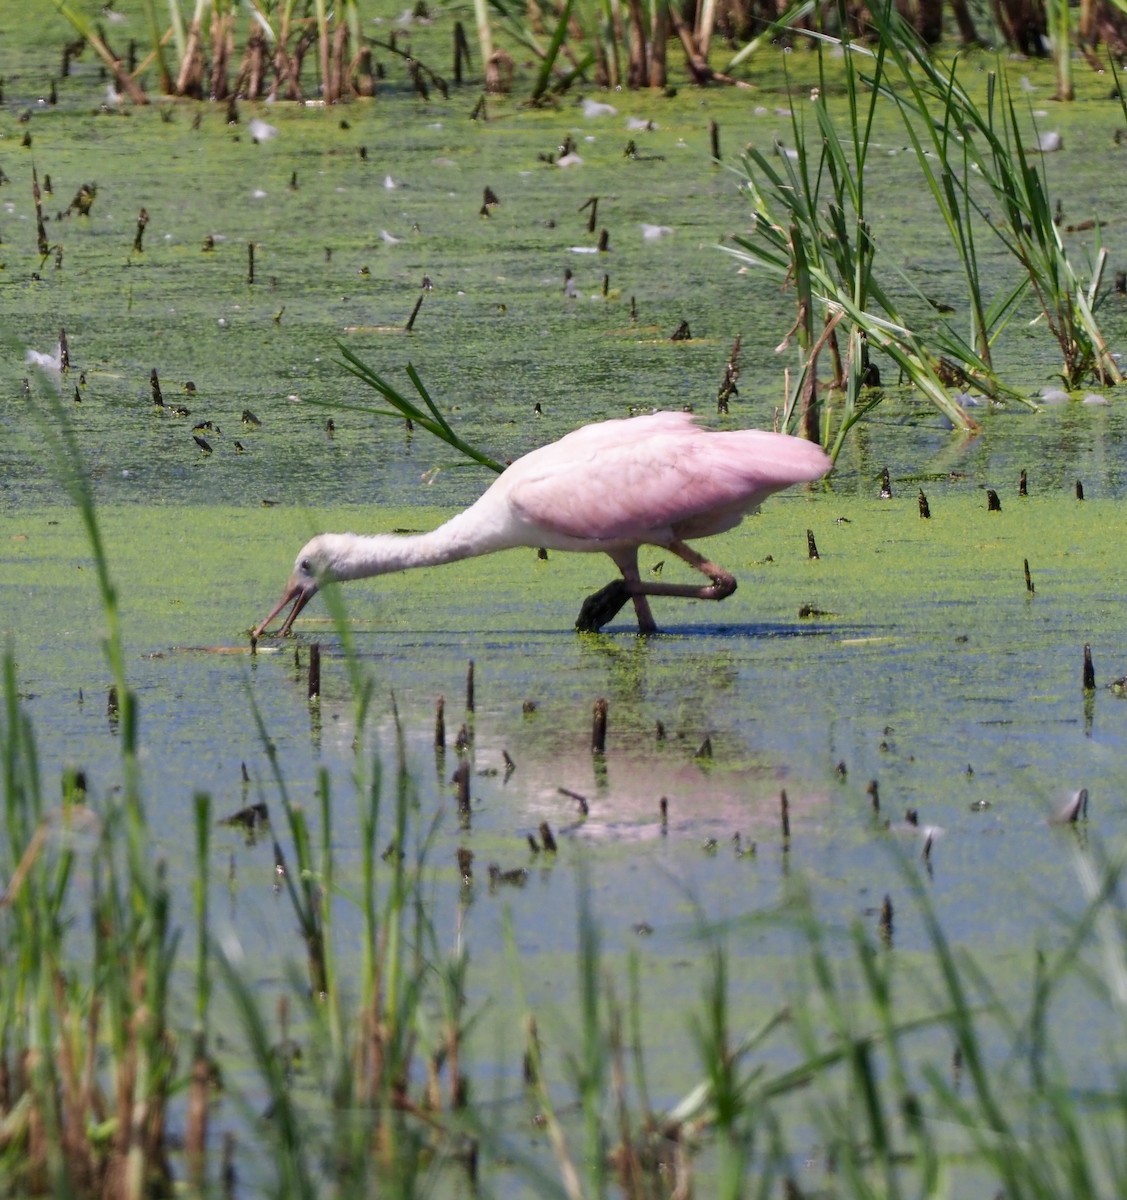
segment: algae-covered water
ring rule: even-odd
[[[0,324],[4,337],[0,454],[0,628],[13,652],[49,790],[68,765],[85,769],[94,796],[116,787],[120,770],[89,545],[65,494],[50,431],[65,419],[92,480],[140,708],[140,743],[150,821],[181,889],[191,869],[179,852],[198,790],[225,813],[270,790],[268,759],[251,711],[257,705],[293,796],[312,805],[317,768],[348,798],[356,730],[340,640],[320,600],[297,623],[297,638],[250,654],[246,632],[276,600],[298,547],[319,529],[429,529],[488,486],[488,472],[461,466],[425,434],[334,406],[371,400],[338,364],[338,340],[404,386],[410,361],[466,438],[507,459],[582,423],[639,408],[691,406],[710,414],[734,338],[742,337],[740,392],[728,423],[769,426],[783,392],[781,343],[794,317],[773,279],[742,273],[716,246],[750,221],[731,161],[743,143],[789,136],[781,109],[802,102],[810,61],[792,55],[793,97],[772,65],[755,90],[616,96],[617,115],[589,121],[568,101],[552,112],[491,100],[489,121],[470,121],[476,92],[420,100],[392,81],[373,105],[242,108],[238,125],[213,106],[105,107],[95,65],[84,60],[53,106],[38,103],[55,61],[47,34],[7,74],[0,124]],[[376,685],[374,753],[391,762],[399,720],[421,814],[436,817],[434,921],[453,936],[457,847],[472,848],[479,875],[469,926],[472,1002],[482,1010],[470,1071],[502,1101],[520,1093],[520,1051],[501,922],[510,912],[524,986],[561,1057],[574,1016],[577,893],[587,894],[614,968],[637,954],[656,1105],[675,1102],[700,1075],[686,1016],[701,1000],[710,925],[729,950],[735,1025],[753,1024],[797,978],[794,933],[775,921],[807,889],[830,929],[875,922],[885,894],[896,904],[895,945],[907,961],[926,944],[899,862],[922,877],[949,938],[992,959],[1002,992],[1027,978],[1035,948],[1055,939],[1055,914],[1080,908],[1071,837],[1047,818],[1077,788],[1090,790],[1090,835],[1116,840],[1125,815],[1127,700],[1103,686],[1127,670],[1122,571],[1125,425],[1118,396],[1106,404],[985,412],[979,436],[959,440],[921,403],[890,398],[849,442],[829,482],[773,499],[762,514],[708,549],[741,583],[724,605],[657,601],[661,637],[637,640],[624,618],[599,637],[576,637],[571,627],[582,598],[611,578],[608,560],[514,553],[348,587],[343,593],[357,655]],[[270,850],[225,830],[216,836],[217,909],[270,990],[301,956],[291,916],[274,898]],[[1065,149],[1048,167],[1067,212],[1113,212],[1119,187],[1106,162],[1123,113],[1094,82],[1079,103],[1039,118],[1065,130]],[[890,115],[870,189],[884,192],[889,256],[958,299],[954,270]],[[1018,321],[999,353],[1008,381],[1032,394],[1054,378],[1052,343]],[[472,734],[472,822],[460,828],[450,787],[454,734],[464,720]],[[343,878],[355,864],[356,813],[343,800],[332,830]],[[47,258],[36,252],[31,168],[50,179]],[[1111,1035],[1090,1024],[1074,1053],[1099,1073]],[[311,641],[324,651],[321,701],[310,706],[303,674]],[[523,889],[489,889],[487,863],[531,869]],[[555,860],[531,856],[526,837],[547,820],[561,843]],[[591,754],[591,711],[598,697],[609,703],[607,751]],[[23,354],[53,355],[65,327],[71,371],[35,370]],[[90,217],[60,215],[82,182],[98,184]],[[432,735],[437,697],[445,697],[450,749],[436,757]],[[581,206],[593,195],[611,249],[600,255]],[[584,162],[565,170],[546,161],[570,134]],[[712,163],[707,124],[718,121],[730,163]],[[1091,644],[1099,687],[1081,689],[1084,644]],[[1033,94],[1050,95],[1049,67],[1028,66]],[[475,710],[464,714],[465,675],[474,662]],[[141,207],[149,213],[141,253],[131,250]],[[1125,313],[1110,307],[1105,327],[1121,339]],[[789,798],[790,839],[781,836],[780,792]],[[988,253],[1001,288],[1012,268]],[[350,929],[346,886],[337,931]],[[877,498],[886,465],[894,496]],[[275,130],[256,142],[252,116]],[[536,1139],[514,1119],[514,1143]],[[502,201],[482,214],[486,186]],[[691,341],[669,338],[687,320]]]

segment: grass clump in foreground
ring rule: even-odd
[[[286,1196],[399,1194],[464,1190],[467,1174],[484,1193],[569,1197],[707,1195],[804,1195],[812,1187],[845,1197],[914,1195],[1117,1196],[1127,1191],[1127,1168],[1118,1149],[1127,1131],[1127,1093],[1115,1056],[1127,1005],[1127,938],[1117,894],[1124,863],[1070,839],[1085,905],[1032,960],[1028,990],[1015,1002],[978,963],[950,946],[928,900],[919,863],[903,863],[903,889],[913,903],[886,907],[878,928],[829,926],[795,884],[786,912],[747,920],[785,922],[798,933],[790,995],[749,1032],[737,1029],[728,977],[739,927],[700,929],[710,957],[698,1008],[658,1030],[644,1028],[636,959],[623,982],[602,954],[599,929],[581,901],[577,918],[575,1027],[541,1040],[542,1015],[527,1010],[525,1045],[509,1047],[508,1090],[525,1093],[550,1148],[537,1159],[520,1119],[497,1128],[495,1110],[475,1097],[468,931],[476,884],[460,865],[452,950],[444,945],[427,899],[443,877],[427,860],[437,817],[422,812],[398,745],[393,779],[365,749],[373,684],[353,651],[338,592],[326,592],[350,681],[356,749],[352,792],[361,830],[356,878],[339,879],[328,774],[316,777],[316,824],[291,797],[262,721],[259,725],[273,777],[259,801],[283,816],[269,830],[280,884],[303,940],[304,961],[280,965],[283,1039],[239,948],[215,934],[208,904],[211,802],[196,798],[193,901],[179,913],[151,830],[136,757],[137,706],[126,681],[114,590],[85,481],[72,475],[70,488],[86,522],[102,598],[122,758],[122,788],[93,796],[77,771],[66,775],[60,804],[49,803],[12,656],[6,656],[0,740],[4,833],[0,867],[0,1188],[7,1193],[121,1197],[169,1194],[183,1176],[197,1193],[223,1188],[226,1162],[240,1175],[239,1153],[219,1155],[220,1136],[252,1129],[257,1192]],[[1056,1018],[1077,996],[1108,1028],[1107,1079],[1089,1079],[1058,1046]],[[645,1071],[649,1039],[686,1036],[684,1098],[672,1104],[652,1101]],[[170,1002],[173,979],[193,978],[195,1003],[181,1025]],[[290,1029],[305,1049],[301,1086],[291,1078]],[[211,1027],[218,1006],[235,1014],[221,1049]],[[347,903],[361,914],[349,941],[335,917]],[[78,462],[62,421],[54,445],[61,461]],[[240,1082],[219,1106],[218,1074]],[[511,975],[520,983],[521,963],[511,948]],[[182,949],[182,932],[194,925],[194,946]]]

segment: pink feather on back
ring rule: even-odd
[[[818,479],[830,468],[830,460],[818,446],[802,439],[761,431],[711,432],[698,427],[691,413],[662,413],[651,416],[610,421],[588,426],[522,458],[502,476],[513,512],[522,522],[571,538],[602,541],[643,541],[698,537],[731,528],[774,492],[798,482]]]

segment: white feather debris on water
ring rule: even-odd
[[[53,353],[46,353],[28,348],[25,354],[25,362],[28,366],[55,373],[61,372],[61,348],[57,346]]]
[[[1069,799],[1050,816],[1050,824],[1073,824],[1080,820],[1087,820],[1089,795],[1087,788],[1082,788],[1072,794]]]
[[[570,151],[556,159],[556,165],[561,168],[565,168],[582,165],[584,160],[574,151]]]
[[[658,225],[643,222],[641,226],[643,238],[647,241],[656,241],[662,238],[673,234],[675,230],[671,227],[666,225]]]
[[[1039,135],[1037,145],[1037,149],[1043,153],[1051,153],[1059,151],[1063,148],[1063,137],[1058,131],[1048,131]]]
[[[589,119],[613,116],[617,115],[617,110],[613,105],[588,98],[583,98],[581,105],[584,116]]]
[[[247,128],[250,135],[255,143],[260,143],[268,141],[276,137],[279,131],[276,127],[256,117],[249,122]]]

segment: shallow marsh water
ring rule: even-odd
[[[48,781],[77,764],[104,795],[118,775],[89,552],[44,446],[40,379],[24,398],[22,349],[50,351],[66,326],[74,368],[60,389],[93,481],[122,606],[153,827],[182,889],[191,866],[179,857],[195,790],[211,791],[219,814],[241,807],[240,763],[269,799],[265,759],[249,711],[253,695],[295,797],[312,799],[316,767],[328,766],[338,798],[333,835],[345,880],[357,834],[350,793],[352,709],[336,636],[318,603],[299,624],[298,645],[324,644],[323,700],[311,710],[290,642],[249,658],[244,631],[272,605],[299,545],[319,528],[429,528],[488,483],[481,470],[433,470],[448,458],[421,434],[309,403],[366,401],[335,361],[338,338],[394,378],[410,360],[468,437],[509,458],[588,419],[689,402],[709,412],[733,337],[743,335],[743,373],[732,421],[766,426],[782,388],[777,345],[792,319],[771,281],[739,273],[713,246],[749,220],[733,174],[708,163],[708,118],[719,120],[725,145],[789,135],[776,68],[762,96],[682,90],[676,98],[620,97],[620,117],[600,122],[497,103],[487,124],[468,122],[471,94],[425,105],[400,92],[337,112],[262,106],[278,137],[260,145],[214,110],[105,114],[89,63],[57,110],[32,108],[30,152],[17,116],[38,94],[35,56],[6,86],[0,157],[5,172],[0,310],[6,344],[0,449],[0,626],[13,648]],[[1117,397],[1109,406],[987,413],[978,439],[957,440],[911,400],[892,401],[850,442],[829,486],[777,498],[746,528],[711,544],[742,585],[723,606],[660,604],[663,636],[640,643],[622,623],[600,638],[570,632],[581,598],[610,577],[599,558],[514,554],[351,587],[344,593],[357,647],[380,696],[374,752],[392,758],[394,697],[423,814],[444,813],[433,847],[435,925],[452,930],[459,843],[477,855],[478,885],[470,921],[473,1002],[484,1007],[470,1070],[482,1094],[520,1095],[520,1015],[506,977],[501,915],[511,911],[525,985],[559,1066],[574,1028],[577,893],[587,891],[614,970],[638,953],[654,1103],[676,1101],[698,1077],[686,1015],[701,1005],[710,925],[730,950],[734,1028],[752,1025],[803,981],[798,934],[783,920],[805,888],[830,928],[875,920],[882,896],[892,894],[910,1005],[925,942],[894,847],[922,874],[915,834],[886,833],[872,815],[866,784],[879,780],[884,815],[942,827],[925,883],[949,938],[989,959],[1000,991],[1021,991],[1036,947],[1054,938],[1053,912],[1080,907],[1070,839],[1045,818],[1076,787],[1090,788],[1093,836],[1117,839],[1124,817],[1127,702],[1102,688],[1086,700],[1080,686],[1081,648],[1092,643],[1100,685],[1127,670],[1122,603],[1124,423]],[[301,955],[290,914],[273,897],[271,854],[226,831],[216,836],[217,909],[271,993]],[[1050,116],[1067,140],[1048,168],[1077,217],[1116,209],[1119,181],[1106,167],[1123,113],[1089,80],[1086,100]],[[946,247],[926,228],[891,119],[887,155],[870,184],[887,191],[892,255],[945,289]],[[453,738],[469,659],[476,671],[472,832],[460,835],[443,764],[430,746],[435,698],[444,694]],[[31,158],[53,181],[52,213],[87,179],[99,183],[92,215],[48,224],[63,265],[34,254]],[[1035,329],[1004,341],[1003,356],[1028,391],[1052,381],[1053,347]],[[1071,1049],[1098,1074],[1114,1032],[1092,1021]],[[531,861],[524,837],[544,819],[562,834],[557,862]],[[609,749],[601,763],[589,753],[591,704],[610,701]],[[580,205],[597,193],[612,253],[595,256]],[[523,891],[488,891],[488,862],[533,868]],[[567,172],[539,161],[570,132],[586,162]],[[190,417],[153,412],[148,372],[157,367],[168,404],[185,403]],[[426,272],[433,279],[411,336],[401,332]],[[151,213],[142,256],[129,253],[140,205]],[[779,789],[791,800],[791,848],[780,846]],[[219,426],[205,456],[191,438],[200,420]],[[627,135],[626,113],[654,119],[656,131]],[[894,500],[876,500],[881,466],[892,469]],[[486,184],[503,200],[487,219],[477,215]],[[534,1142],[513,1105],[512,1144]],[[641,222],[670,225],[673,234],[646,242]],[[590,798],[584,823],[560,787]],[[521,1183],[502,1173],[489,1186],[516,1195]],[[245,282],[249,241],[256,244],[256,283]],[[917,488],[928,492],[933,519],[918,518]],[[1049,93],[1047,67],[1029,66],[1035,87]],[[1003,512],[987,513],[984,487],[1000,492]],[[348,938],[351,907],[342,897],[337,932]],[[563,296],[564,269],[575,271],[578,298]],[[627,136],[638,139],[641,162],[622,157]],[[806,529],[813,529],[822,558],[806,558]],[[1015,496],[1020,469],[1029,470],[1030,497]],[[803,89],[812,60],[791,56]],[[668,831],[658,823],[659,797],[670,800]],[[736,858],[735,832],[758,853]],[[694,340],[668,340],[683,318]]]

